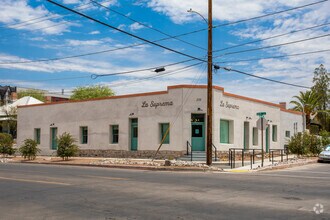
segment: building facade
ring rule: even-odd
[[[83,101],[73,101],[18,107],[18,144],[22,143],[26,138],[35,138],[39,144],[43,154],[48,155],[53,153],[57,146],[56,137],[64,132],[72,134],[77,140],[81,150],[90,151],[96,150],[130,152],[155,152],[163,140],[161,151],[176,152],[185,152],[187,148],[187,142],[191,145],[193,151],[205,151],[206,145],[206,129],[207,91],[206,86],[179,85],[168,87],[167,91],[154,92],[138,94],[117,96],[106,98]],[[301,113],[286,109],[283,103],[277,104],[227,93],[222,87],[213,86],[214,99],[213,108],[213,143],[219,151],[226,151],[230,148],[260,149],[261,143],[261,131],[257,128],[258,112],[265,112],[266,128],[264,132],[264,150],[273,149],[283,149],[287,139],[295,133],[302,131],[302,117]]]

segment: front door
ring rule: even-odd
[[[195,151],[205,151],[205,133],[204,118],[204,114],[192,114],[191,120],[191,124],[192,132],[191,130],[192,135],[191,139],[192,143],[192,150]]]
[[[131,126],[131,151],[137,151],[138,147],[138,119],[131,119],[130,124],[131,124],[130,128]]]
[[[58,128],[54,127],[52,128],[51,129],[51,149],[53,150],[57,150],[57,129]]]

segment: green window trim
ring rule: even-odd
[[[57,127],[52,127],[51,130],[51,149],[53,150],[57,150],[58,143],[57,142]]]
[[[80,127],[80,140],[81,144],[87,144],[88,142],[88,128],[87,126],[84,126]]]
[[[169,123],[161,123],[160,126],[160,142],[162,141],[166,133],[166,132],[169,128]],[[163,143],[164,144],[169,144],[170,142],[170,129],[167,134]]]
[[[113,144],[117,144],[119,141],[119,125],[111,125],[111,143]]]
[[[285,131],[285,137],[290,138],[290,131]]]
[[[272,125],[272,140],[273,142],[277,142],[277,125]]]
[[[41,129],[39,128],[35,128],[34,131],[34,140],[38,143],[36,144],[40,144],[40,140],[42,138],[40,137],[41,133]]]
[[[230,142],[229,136],[230,128],[230,124],[229,120],[225,120],[221,119],[220,122],[220,143],[227,144],[231,143]]]

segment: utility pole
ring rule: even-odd
[[[213,85],[212,78],[212,70],[213,65],[212,52],[213,49],[212,44],[212,31],[213,27],[212,22],[212,0],[208,0],[208,75],[207,96],[207,144],[206,155],[207,159],[205,164],[210,165],[212,164],[212,134],[213,123],[212,125],[213,113],[213,98],[212,89]]]

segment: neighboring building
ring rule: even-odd
[[[10,104],[17,100],[17,89],[16,87],[6,86],[0,86],[0,106]]]
[[[64,90],[62,89],[60,93],[53,93],[46,90],[37,89],[21,88],[17,88],[17,91],[18,93],[22,91],[31,90],[36,90],[34,91],[42,92],[44,95],[46,104],[47,103],[54,102],[58,102],[65,101],[69,100],[70,96],[64,94]]]
[[[19,106],[40,104],[44,103],[32,97],[28,96],[27,96],[13,102],[13,103],[1,106],[0,109],[0,133],[7,133],[11,134],[15,139],[16,137],[16,108]]]
[[[161,150],[175,155],[183,154],[187,148],[187,141],[191,144],[193,151],[204,151],[206,146],[206,129],[207,91],[206,86],[179,85],[168,87],[167,91],[117,96],[84,101],[71,101],[18,107],[18,144],[22,143],[26,138],[35,138],[38,142],[43,154],[52,154],[57,146],[56,137],[64,132],[70,132],[78,141],[79,147],[85,152],[92,152],[99,155],[101,151],[110,153],[120,152],[121,156],[135,155],[151,156],[158,148],[164,135],[169,127],[169,135],[165,140]],[[226,151],[230,148],[260,149],[261,143],[261,133],[255,125],[258,119],[257,112],[266,112],[267,128],[265,132],[265,139],[264,149],[283,149],[287,139],[295,133],[302,131],[302,116],[299,112],[287,110],[283,103],[277,104],[228,93],[221,87],[213,86],[214,103],[213,128],[213,143],[219,151]]]

